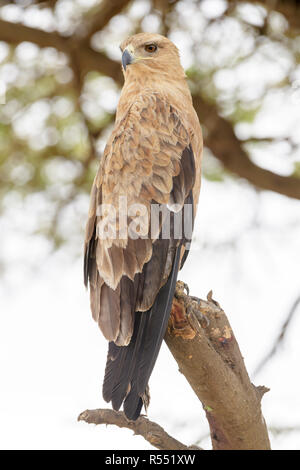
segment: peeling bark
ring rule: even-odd
[[[184,293],[183,284],[179,281],[177,285],[174,303],[165,340],[179,367],[180,371],[186,378],[202,404],[209,424],[213,449],[218,450],[264,450],[271,449],[266,426],[261,409],[261,398],[268,389],[262,386],[256,387],[251,383],[237,342],[231,327],[224,312],[217,302],[209,295],[206,301],[200,299],[199,304],[189,296]]]
[[[92,423],[98,425],[100,424],[113,425],[123,428],[131,429],[135,435],[140,435],[147,441],[156,448],[160,450],[203,450],[196,446],[187,446],[171,436],[159,425],[149,420],[145,416],[141,416],[135,421],[128,420],[123,412],[106,409],[97,409],[95,410],[87,410],[81,413],[78,418],[78,421],[84,421],[90,424]]]

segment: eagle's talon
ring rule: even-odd
[[[208,327],[210,323],[208,317],[200,312],[200,310],[195,309],[193,312],[197,320],[203,328],[207,328]]]
[[[176,298],[180,299],[184,297],[186,294],[188,297],[189,293],[189,288],[187,284],[182,281],[177,281],[176,287],[175,294],[174,294]]]
[[[188,316],[189,315],[193,314],[196,319],[203,329],[208,327],[210,322],[206,315],[202,314],[200,310],[200,305],[201,301],[198,297],[192,296],[189,298],[192,300],[188,306],[187,309]]]
[[[186,292],[186,295],[189,296],[189,288],[187,284],[183,282],[183,290],[187,291]]]

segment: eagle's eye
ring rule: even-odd
[[[145,48],[144,48],[146,52],[153,53],[157,50],[157,46],[154,44],[149,44],[145,45]]]

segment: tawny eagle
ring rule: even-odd
[[[91,191],[91,200],[86,231],[84,272],[86,285],[90,285],[91,313],[109,344],[103,389],[103,398],[117,410],[123,405],[126,416],[133,421],[139,417],[145,399],[147,387],[168,323],[178,272],[187,257],[191,235],[186,235],[185,226],[192,226],[199,196],[202,149],[202,136],[200,126],[176,46],[167,38],[157,34],[141,33],[126,39],[121,45],[123,70],[125,79],[117,110],[114,128],[105,148]],[[153,207],[159,207],[158,218],[154,223],[154,215]],[[177,228],[179,220],[185,225],[179,234]],[[167,223],[169,228],[169,234],[163,233]]]

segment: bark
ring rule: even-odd
[[[199,399],[206,413],[210,428],[213,450],[269,450],[270,446],[266,424],[261,411],[261,398],[268,389],[263,386],[255,387],[250,380],[236,339],[226,316],[223,310],[209,293],[207,301],[201,300],[199,304],[190,297],[184,293],[183,284],[178,281],[168,328],[165,340],[179,367]]]
[[[126,428],[132,430],[135,435],[140,435],[147,441],[156,448],[160,450],[203,450],[196,446],[186,446],[171,436],[159,425],[149,420],[145,416],[141,416],[135,421],[128,420],[123,412],[106,409],[97,409],[95,410],[87,410],[80,414],[77,421],[84,421],[88,423],[92,423],[97,425],[102,424],[111,425],[115,425],[121,428]]]

